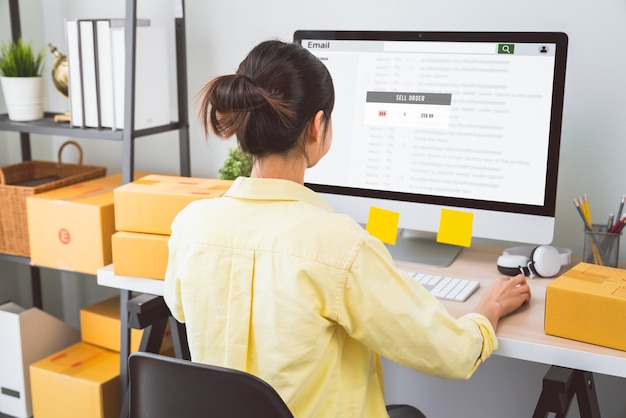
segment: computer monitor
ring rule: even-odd
[[[553,238],[566,62],[568,38],[566,34],[553,32],[431,32],[298,30],[293,39],[317,56],[327,67],[332,75],[336,97],[332,118],[333,141],[329,154],[305,174],[306,185],[325,196],[337,212],[347,213],[360,223],[366,224],[371,206],[399,212],[399,230],[426,232],[389,246],[395,257],[420,263],[448,265],[460,250],[457,246],[436,243],[442,209],[471,213],[471,237],[530,244],[549,244]]]

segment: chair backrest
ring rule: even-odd
[[[266,382],[256,376],[236,370],[203,364],[147,352],[134,352],[129,356],[130,402],[130,418],[159,418],[212,417],[229,418],[254,417],[293,418],[292,414],[277,392]]]

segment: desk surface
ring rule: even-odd
[[[626,377],[626,351],[622,351],[548,335],[543,332],[545,305],[545,288],[551,279],[536,278],[529,280],[532,296],[530,303],[511,315],[500,320],[497,333],[500,348],[494,353],[500,356],[571,368],[620,377]],[[442,268],[398,262],[399,267],[408,270],[479,279],[481,287],[465,302],[442,301],[449,311],[457,317],[470,312],[491,282],[500,275],[496,266],[497,257],[501,254],[502,248],[483,245],[474,245],[470,248],[464,249],[450,267]],[[163,295],[163,281],[131,277],[115,276],[111,264],[99,270],[97,275],[98,285],[158,295]]]
[[[122,290],[128,290],[133,292],[144,293],[160,296],[163,296],[164,292],[164,282],[160,280],[144,278],[115,275],[113,265],[111,264],[97,270],[97,283],[102,286],[116,288]]]

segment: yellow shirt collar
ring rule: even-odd
[[[329,211],[332,212],[333,210],[329,203],[315,192],[305,186],[289,180],[266,178],[260,178],[238,177],[229,189],[223,196],[246,199],[265,200],[303,201]]]

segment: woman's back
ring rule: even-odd
[[[338,411],[351,411],[348,416],[380,416],[385,409],[380,382],[371,379],[380,372],[377,356],[364,346],[347,335],[337,319],[344,302],[344,289],[349,269],[366,235],[350,218],[330,212],[323,200],[306,188],[290,181],[240,178],[225,198],[194,202],[180,214],[174,223],[170,246],[170,271],[175,271],[192,358],[196,361],[244,370],[259,376],[274,386],[297,415],[310,416],[329,416]],[[363,411],[363,400],[368,391],[375,394],[367,405],[370,415]],[[374,391],[367,388],[372,384],[377,386]]]

